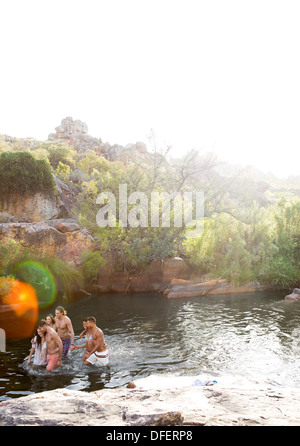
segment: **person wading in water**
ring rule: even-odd
[[[96,326],[96,319],[93,317],[88,317],[87,320],[86,343],[85,346],[75,347],[76,350],[80,348],[86,348],[85,354],[83,358],[83,365],[92,365],[96,364],[102,366],[108,365],[109,361],[107,347],[102,330]]]
[[[68,354],[70,348],[71,352],[74,348],[74,332],[71,320],[67,315],[66,317],[66,310],[60,306],[55,309],[55,322],[57,334],[58,334],[62,341],[63,347],[63,351],[62,358],[65,358]]]
[[[63,349],[63,345],[61,340],[55,330],[48,326],[45,320],[41,320],[38,325],[38,329],[42,332],[43,336],[45,336],[45,340],[47,347],[47,365],[46,369],[52,371],[56,367],[61,367],[61,361]]]

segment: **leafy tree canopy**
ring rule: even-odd
[[[45,159],[40,160],[35,158],[30,152],[12,152],[8,151],[0,154],[0,174],[1,182],[0,195],[4,196],[10,193],[22,193],[33,194],[37,192],[41,192],[46,194],[55,191],[55,184],[51,172],[51,168],[48,161]]]

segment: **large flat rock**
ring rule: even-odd
[[[238,381],[232,377],[219,377],[217,383],[211,386],[193,385],[200,377],[151,376],[147,378],[135,381],[136,387],[132,388],[104,389],[90,393],[65,389],[58,389],[9,400],[0,403],[0,426],[12,425],[79,426],[166,426],[208,425],[213,426],[225,425],[229,426],[252,425],[286,426],[295,425],[300,425],[300,388],[294,388],[274,387],[264,383],[245,381]]]

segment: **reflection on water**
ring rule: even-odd
[[[82,344],[79,335],[82,330],[82,318],[91,315],[96,317],[98,325],[104,332],[110,355],[110,366],[102,368],[82,365],[83,348],[71,353],[61,368],[49,373],[45,370],[34,370],[25,360],[30,348],[30,340],[7,344],[7,353],[0,353],[0,399],[10,398],[60,387],[77,390],[90,391],[126,385],[131,380],[155,374],[197,375],[206,371],[219,377],[223,374],[232,374],[265,381],[279,385],[288,385],[300,387],[300,378],[298,373],[300,360],[300,302],[284,302],[281,294],[252,294],[202,297],[185,300],[167,300],[159,295],[108,295],[89,298],[71,305],[67,309],[76,333],[75,344]]]

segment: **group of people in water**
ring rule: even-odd
[[[61,367],[63,359],[67,357],[69,351],[73,351],[84,348],[83,365],[96,365],[106,366],[109,362],[107,347],[102,330],[96,326],[96,320],[93,316],[83,319],[83,331],[79,337],[85,339],[85,344],[80,346],[74,345],[74,340],[75,336],[71,320],[67,315],[64,307],[58,306],[55,311],[55,318],[51,314],[39,322],[37,326],[35,335],[32,341],[32,345],[27,362],[30,364],[32,355],[34,355],[33,364],[37,366],[46,366],[47,370],[52,371],[57,367]]]

